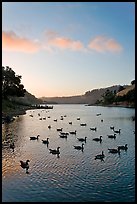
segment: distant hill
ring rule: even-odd
[[[106,88],[94,89],[90,91],[85,92],[85,94],[83,95],[72,96],[64,97],[44,97],[38,98],[47,103],[51,103],[66,104],[88,104],[92,105],[96,103],[97,100],[101,100],[102,96],[106,91],[108,88],[111,91],[116,91],[116,93],[118,92],[121,85],[114,85],[116,86],[111,86]],[[126,85],[122,86],[125,88],[128,86]]]

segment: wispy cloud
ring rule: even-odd
[[[82,42],[78,40],[73,40],[73,39],[61,36],[56,32],[51,30],[49,30],[45,32],[45,38],[47,39],[47,43],[50,47],[54,48],[58,48],[63,50],[65,49],[69,49],[73,51],[80,51],[81,49],[81,52],[84,48],[84,46]]]
[[[37,52],[41,50],[44,50],[48,52],[54,52],[54,49],[66,50],[77,51],[83,51],[92,50],[100,53],[109,52],[115,53],[122,51],[122,47],[115,39],[106,37],[104,36],[97,36],[89,42],[88,46],[87,47],[79,40],[73,40],[73,39],[62,36],[60,36],[57,32],[49,30],[44,33],[45,36],[43,40],[32,40],[18,36],[15,32],[12,31],[8,32],[3,31],[2,34],[2,48],[3,50],[29,53],[33,53]]]
[[[7,32],[3,31],[2,34],[2,47],[4,50],[13,51],[17,51],[31,53],[37,52],[40,48],[40,46],[39,42],[37,42],[30,40],[26,38],[22,38],[22,37],[16,35],[13,31],[9,32]]]
[[[89,42],[88,48],[91,48],[89,49],[94,50],[101,53],[108,52],[118,52],[122,51],[123,48],[122,47],[115,39],[109,38],[105,36],[98,36],[96,37],[90,41],[90,44]]]
[[[77,41],[75,41],[69,38],[61,37],[55,37],[57,38],[53,38],[48,41],[48,42],[51,46],[56,47],[60,49],[69,49],[74,51],[78,51],[83,49],[84,47],[82,43],[83,42]]]

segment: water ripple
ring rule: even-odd
[[[134,128],[134,125],[131,120],[127,120],[132,114],[130,109],[111,109],[100,107],[87,107],[80,105],[60,105],[55,107],[55,109],[49,112],[37,110],[33,112],[34,116],[33,118],[29,117],[30,112],[28,111],[26,115],[22,116],[16,121],[10,124],[9,129],[3,126],[3,132],[13,131],[17,137],[15,137],[15,148],[14,153],[9,147],[4,147],[2,151],[2,191],[3,201],[9,201],[14,202],[18,201],[31,202],[67,202],[65,201],[74,202],[90,202],[103,201],[107,202],[118,201],[134,201],[135,195],[135,135],[131,133]],[[121,127],[122,133],[114,140],[110,140],[106,137],[110,130],[109,127],[113,124],[117,128]],[[60,138],[58,133],[55,129],[59,127],[63,127],[64,131],[77,130],[77,136],[69,135],[67,140]],[[115,148],[119,145],[128,143],[128,148],[127,152],[121,151],[120,155],[116,154],[112,154],[108,152],[108,148]],[[73,145],[82,145],[77,139],[77,137],[84,137],[87,136],[87,141],[84,145],[84,152],[74,149]],[[28,158],[30,161],[29,175],[25,170],[20,167],[20,160],[26,161]],[[49,148],[56,148],[60,145],[60,156],[54,155],[49,152]],[[104,161],[99,160],[95,160],[95,155],[100,154],[103,150],[105,155]],[[92,139],[102,134],[103,135],[103,139],[102,143],[94,142]],[[40,137],[38,141],[30,141],[29,136],[40,134]],[[47,120],[39,120],[38,113],[40,112],[42,116],[51,115]],[[103,125],[96,115],[97,112],[101,112],[104,119]],[[46,139],[49,136],[49,146],[42,144],[42,139]],[[89,128],[93,126],[97,126],[98,130],[95,132],[91,132]],[[87,127],[81,127],[79,122],[84,122],[87,123]],[[61,114],[66,116],[63,121],[59,120]],[[71,127],[68,123],[70,121],[74,122]],[[52,126],[51,130],[47,129],[49,124]],[[58,122],[54,123],[53,119],[57,118]],[[81,121],[77,121],[77,117],[81,117]]]

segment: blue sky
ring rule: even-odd
[[[17,74],[22,76],[22,82],[26,90],[37,97],[47,96],[66,96],[79,95],[83,94],[87,91],[119,84],[121,85],[128,84],[135,78],[135,2],[125,2],[56,2],[2,2],[2,65],[11,67]]]

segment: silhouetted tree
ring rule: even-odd
[[[24,86],[25,85],[21,84],[21,76],[17,75],[15,75],[15,72],[10,67],[6,66],[7,67],[2,67],[2,96],[5,100],[6,99],[10,96],[14,96],[21,97],[25,95],[26,89],[25,91]]]
[[[126,100],[129,102],[135,102],[135,89],[133,89],[129,91],[128,92],[126,95]]]
[[[131,83],[131,85],[134,85],[135,84],[135,80],[132,80]]]

